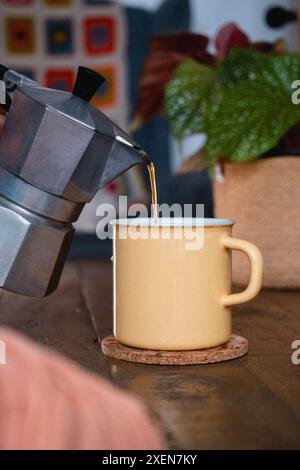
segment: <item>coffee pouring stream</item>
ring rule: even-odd
[[[0,141],[0,287],[21,294],[31,296],[45,296],[56,290],[74,232],[72,225],[78,218],[85,204],[91,200],[98,190],[134,165],[142,163],[149,165],[150,160],[137,143],[96,108],[88,102],[105,80],[101,75],[85,67],[79,67],[74,88],[72,93],[42,87],[37,83],[22,75],[1,65],[0,70],[0,79],[6,83],[6,108],[8,112],[6,123]]]

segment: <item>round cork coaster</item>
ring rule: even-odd
[[[238,335],[232,335],[227,343],[217,347],[206,349],[179,351],[170,351],[143,349],[136,348],[127,346],[120,343],[112,336],[108,336],[102,340],[101,346],[102,352],[106,355],[117,359],[147,364],[168,365],[184,365],[203,364],[214,363],[231,360],[245,355],[248,351],[248,340]]]

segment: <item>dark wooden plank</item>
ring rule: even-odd
[[[300,301],[300,293],[294,293],[286,291],[281,292],[263,291],[259,295],[255,300],[247,304],[238,306],[233,309],[233,328],[235,333],[240,334],[245,334],[249,342],[253,354],[257,354],[272,355],[277,354],[288,355],[291,346],[291,342],[295,339],[300,338],[300,318],[299,313],[292,310],[287,310],[283,306],[289,304],[291,305],[290,296],[294,296],[293,303],[297,297]]]
[[[106,261],[78,260],[76,264],[79,275],[81,287],[81,291],[85,306],[89,317],[90,323],[93,329],[97,347],[97,359],[101,363],[100,372],[109,379],[111,379],[110,369],[105,357],[101,351],[101,339],[105,336],[111,333],[112,329],[113,308],[112,305],[112,265],[111,261]],[[87,367],[96,372],[99,372],[99,365],[95,360],[88,363]]]
[[[95,333],[92,326],[82,291],[82,283],[76,263],[67,263],[58,290],[47,298],[42,299],[19,296],[5,291],[1,291],[0,298],[0,325],[8,326],[28,335],[37,341],[62,353],[77,362],[104,375],[107,375],[107,368],[98,346],[94,341]]]
[[[234,313],[234,331],[250,339],[251,349],[249,355],[239,361],[211,366],[174,368],[134,364],[107,358],[110,369],[111,378],[117,385],[136,394],[144,400],[159,421],[172,447],[193,448],[295,448],[300,446],[300,423],[295,412],[300,402],[295,391],[295,384],[300,385],[298,376],[290,366],[286,345],[298,326],[291,323],[294,314],[289,317],[281,308],[271,304],[272,294],[267,292],[251,303],[237,308]],[[100,266],[96,263],[84,263],[81,267],[86,284],[85,291],[89,306],[95,319],[99,336],[103,337],[111,332],[112,324],[112,307],[111,300],[103,298],[104,291],[112,295],[109,278],[112,274],[110,266]],[[287,370],[287,382],[292,381],[294,391],[289,400],[294,401],[293,408],[284,399],[283,389],[289,390],[287,385],[276,391],[275,382],[284,375]],[[274,355],[279,356],[278,367],[273,373],[269,362],[274,361]],[[258,362],[254,363],[256,357]]]
[[[111,334],[112,330],[113,310],[113,304],[112,261],[101,261],[103,262],[88,260],[78,260],[77,265],[82,285],[82,291],[86,305],[90,313],[91,320],[94,326],[96,332],[100,339],[107,335]]]
[[[171,447],[193,449],[271,449],[300,448],[300,428],[299,421],[277,397],[241,364],[240,360],[206,366],[169,367],[140,365],[108,358],[110,363],[112,378],[118,385],[136,394],[146,402],[159,421]]]
[[[300,338],[300,293],[296,291],[263,291],[256,300],[249,304],[236,308],[234,319],[237,331],[242,331],[249,341],[251,354],[244,358],[243,365],[261,381],[266,386],[300,419],[300,367],[291,363],[292,350],[291,345],[293,341]]]
[[[99,345],[93,342],[94,336],[104,337],[112,332],[112,268],[110,262],[77,261],[66,266],[59,291],[46,299],[29,299],[2,292],[0,298],[0,322],[20,330],[41,342],[62,352],[86,367],[111,379],[114,383],[140,397],[146,402],[167,436],[171,447],[208,449],[221,448],[256,448],[260,449],[277,448],[300,448],[300,366],[291,365],[291,342],[300,338],[300,292],[263,292],[253,302],[233,309],[233,332],[246,337],[250,344],[250,353],[240,360],[205,366],[166,367],[137,364],[106,358],[101,355]]]

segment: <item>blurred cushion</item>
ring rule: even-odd
[[[60,449],[84,450],[91,449],[164,449],[163,439],[148,417],[143,405],[134,398],[115,388],[108,382],[82,369],[70,361],[31,342],[20,335],[5,329],[0,329],[0,338],[6,349],[6,365],[0,365],[0,449],[25,449]]]

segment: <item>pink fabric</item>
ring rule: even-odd
[[[54,353],[34,344],[20,335],[6,329],[0,329],[0,340],[6,343],[7,365],[0,365],[0,449],[148,449],[164,449],[164,443],[160,434],[150,421],[143,406],[140,402],[115,388],[107,382]]]

